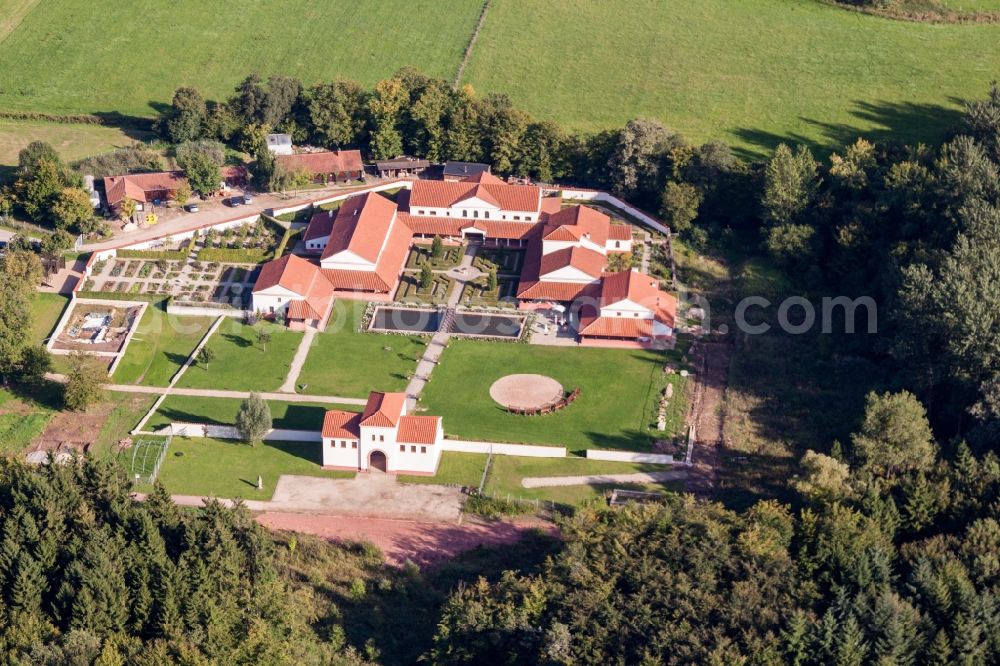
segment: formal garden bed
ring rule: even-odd
[[[484,273],[488,273],[492,270],[496,270],[499,275],[520,275],[523,264],[525,253],[523,249],[507,248],[481,248],[473,261],[473,266]]]
[[[496,288],[490,290],[490,280],[488,275],[468,282],[464,285],[460,299],[461,304],[467,306],[478,306],[516,308],[517,304],[516,295],[518,279],[505,276],[497,278]]]
[[[451,292],[454,280],[444,274],[435,274],[430,286],[426,288],[420,287],[421,278],[420,274],[407,273],[402,275],[394,299],[398,302],[408,303],[441,304],[446,303]]]
[[[445,270],[459,266],[465,253],[465,245],[448,245],[442,244],[439,257],[433,256],[432,243],[415,243],[410,249],[405,266],[409,269],[420,269],[424,263],[429,263],[434,270]]]

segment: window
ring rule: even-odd
[[[490,215],[489,216],[489,211],[484,211],[484,217],[485,219],[489,219]]]
[[[462,217],[464,218],[468,217],[468,211],[463,209],[462,213]]]
[[[359,444],[355,441],[353,441],[351,447],[353,449],[357,449],[358,445]]]
[[[417,449],[417,447],[415,446],[411,446],[411,453],[415,453]]]
[[[474,218],[478,219],[479,217],[479,211],[477,210],[473,210]]]
[[[421,454],[426,453],[426,446],[421,446],[420,449]]]
[[[430,215],[433,216],[437,216],[437,211],[432,210],[431,212],[430,210]]]
[[[384,435],[379,435],[379,440],[380,442],[384,442]]]
[[[513,218],[516,221],[520,221],[520,216],[518,215],[514,215]]]
[[[279,297],[276,299],[279,304],[282,302],[282,298]]]
[[[616,241],[615,243],[615,247],[618,248],[622,247],[621,246],[621,241]]]
[[[376,437],[373,433],[371,436],[371,440],[373,443],[376,439]]]
[[[401,445],[399,446],[400,452],[405,452],[406,447],[404,446],[406,445]]]
[[[640,316],[639,313],[634,313],[634,317],[638,318]]]

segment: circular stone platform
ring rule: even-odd
[[[563,397],[564,393],[562,385],[554,379],[543,375],[533,374],[515,374],[506,376],[496,381],[490,388],[490,395],[493,400],[505,407],[519,409],[537,409],[553,403]]]

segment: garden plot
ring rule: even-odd
[[[213,303],[243,308],[249,297],[259,269],[253,264],[233,265],[218,261],[190,260],[169,260],[165,258],[155,258],[156,252],[151,252],[148,259],[115,258],[96,264],[84,287],[85,292],[103,293],[155,295],[173,298],[176,303],[187,303],[198,305]]]
[[[210,229],[197,239],[197,255],[199,260],[205,262],[217,262],[231,264],[260,264],[272,259],[285,232],[283,227],[265,218],[260,218],[255,222],[250,222],[222,230]]]
[[[453,283],[453,279],[443,274],[435,274],[431,284],[428,288],[421,287],[421,277],[419,273],[402,275],[394,299],[399,302],[406,303],[429,304],[442,304],[446,303],[451,292]]]
[[[465,245],[442,245],[441,254],[437,257],[432,256],[432,244],[415,243],[411,248],[406,263],[406,269],[419,269],[425,263],[429,263],[434,270],[445,270],[459,266],[465,253]]]
[[[492,270],[496,270],[499,276],[509,275],[514,276],[519,276],[523,265],[525,251],[520,249],[502,248],[481,248],[473,261],[473,266],[484,273],[488,273]]]
[[[79,299],[73,309],[64,317],[50,343],[50,349],[55,353],[68,353],[77,350],[108,356],[117,355],[123,348],[147,304],[139,303],[105,302]]]

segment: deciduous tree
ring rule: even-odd
[[[67,408],[76,411],[83,411],[99,399],[108,378],[107,366],[95,356],[79,351],[75,351],[70,355],[68,371],[64,388],[64,402]]]
[[[254,447],[263,441],[264,437],[272,427],[272,419],[270,409],[266,401],[257,393],[253,393],[242,403],[236,418],[236,426],[242,438]]]

